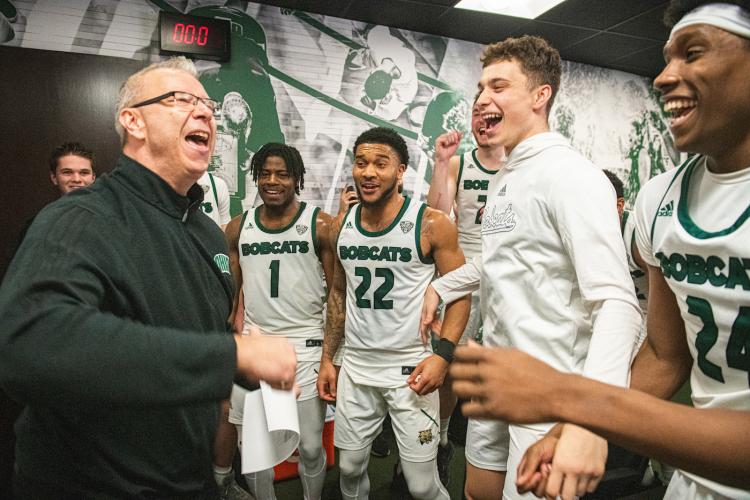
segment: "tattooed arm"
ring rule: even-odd
[[[329,246],[333,254],[333,269],[331,283],[327,303],[327,314],[320,369],[317,382],[318,393],[323,400],[330,401],[335,401],[336,395],[337,371],[332,361],[341,344],[344,337],[346,288],[345,274],[335,250],[341,221],[332,220],[329,235]]]

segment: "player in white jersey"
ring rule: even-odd
[[[397,190],[408,164],[408,151],[404,140],[392,129],[376,128],[364,132],[355,140],[353,176],[360,202],[347,212],[337,232],[334,278],[328,304],[328,317],[317,389],[325,400],[336,400],[335,443],[339,450],[341,494],[344,499],[361,499],[369,496],[368,464],[371,444],[378,433],[386,413],[390,413],[405,478],[411,495],[420,499],[449,499],[439,479],[436,466],[439,403],[436,389],[443,383],[455,346],[465,326],[469,310],[469,298],[448,307],[440,340],[434,353],[419,337],[420,299],[436,270],[446,273],[465,262],[457,240],[456,228],[446,215],[401,195]],[[331,359],[346,334],[346,349],[338,378]]]
[[[326,458],[322,440],[326,403],[317,396],[316,384],[323,340],[323,310],[327,283],[332,277],[332,253],[329,234],[332,218],[318,209],[298,200],[297,196],[304,187],[304,165],[298,151],[289,145],[270,143],[265,145],[253,156],[250,169],[263,204],[235,217],[227,227],[227,237],[230,249],[230,263],[239,289],[243,289],[244,307],[239,307],[240,294],[236,293],[235,310],[243,315],[243,330],[258,328],[263,335],[278,335],[287,338],[294,346],[298,361],[296,379],[301,391],[297,401],[300,424],[299,471],[305,499],[320,499],[325,477]],[[262,500],[275,498],[273,487],[273,469],[245,476],[255,498]],[[241,427],[245,390],[236,385],[233,390],[229,421]]]
[[[514,346],[539,357],[566,373],[578,373],[620,385],[627,383],[631,355],[641,320],[631,280],[625,262],[625,252],[619,232],[614,191],[602,172],[571,147],[563,136],[549,132],[548,113],[560,81],[561,65],[558,52],[541,38],[524,36],[488,46],[482,58],[484,67],[479,86],[481,92],[477,101],[490,143],[504,145],[508,158],[493,180],[482,219],[482,255],[457,273],[443,277],[433,285],[448,303],[450,288],[443,288],[468,268],[475,269],[471,280],[479,284],[482,301],[484,344],[490,346]],[[502,488],[504,498],[519,498],[515,485],[517,467],[525,450],[548,431],[552,424],[507,426],[502,422],[470,419],[466,452],[467,460],[478,472],[467,479],[466,498],[495,498]],[[606,441],[577,426],[564,425],[558,445],[558,460],[552,463],[545,486],[548,496],[572,493],[581,495],[595,488],[603,472],[607,448]]]
[[[639,254],[649,266],[648,339],[633,365],[631,386],[640,391],[628,391],[561,374],[517,351],[467,349],[456,352],[459,363],[452,368],[457,394],[475,399],[462,409],[470,414],[527,422],[559,419],[583,425],[637,452],[671,463],[687,472],[674,473],[666,498],[750,498],[750,441],[739,437],[750,434],[750,408],[748,347],[750,299],[748,206],[750,202],[750,62],[750,13],[746,2],[671,2],[666,15],[673,28],[664,50],[667,65],[653,85],[662,93],[665,110],[673,116],[669,124],[679,150],[698,154],[679,168],[656,177],[644,186],[636,202],[636,239]],[[690,373],[695,408],[655,399],[669,397]],[[482,383],[475,383],[477,374],[482,373]],[[551,451],[545,462],[556,459]]]
[[[230,205],[230,200],[228,188],[226,182],[222,179],[206,171],[196,183],[202,188],[204,194],[204,198],[201,204],[201,210],[213,220],[218,225],[224,230],[231,218],[229,209]]]
[[[490,145],[486,137],[484,124],[475,101],[472,111],[471,129],[478,148],[459,156],[455,155],[461,139],[461,133],[454,131],[445,133],[435,140],[434,169],[427,200],[429,206],[449,214],[454,210],[457,221],[459,243],[467,260],[481,254],[481,218],[487,198],[490,183],[505,157],[504,148],[500,145]],[[440,443],[437,462],[441,480],[447,488],[450,478],[450,462],[453,452],[452,446],[448,439],[448,431],[451,416],[458,401],[452,392],[450,383],[440,386]],[[481,323],[480,298],[477,290],[471,297],[471,310],[468,323],[458,345],[465,345],[469,338],[481,343]],[[473,468],[470,463],[466,467]]]

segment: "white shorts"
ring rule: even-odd
[[[532,494],[520,495],[516,492],[515,483],[517,468],[524,453],[530,446],[543,437],[553,424],[536,425],[532,428],[525,426],[510,425],[502,421],[469,419],[468,423],[465,453],[467,462],[473,466],[481,469],[500,472],[506,472],[505,487],[502,498],[535,498]]]
[[[475,467],[487,470],[503,472],[507,470],[510,437],[507,423],[495,420],[468,419],[465,452],[466,461]]]
[[[723,494],[702,484],[697,482],[679,470],[675,470],[670,481],[664,497],[665,500],[713,500],[736,499],[750,499],[750,491],[746,491],[738,490],[719,485],[716,486],[726,490]]]
[[[510,439],[506,474],[503,493],[503,499],[537,499],[531,492],[523,495],[518,493],[515,485],[517,474],[517,469],[524,454],[528,448],[544,436],[551,428],[554,424],[540,424],[532,427],[513,425],[509,425],[509,431]]]
[[[338,377],[334,433],[334,443],[336,447],[346,450],[358,450],[368,447],[379,433],[386,413],[390,415],[401,458],[411,462],[426,462],[434,459],[437,454],[439,439],[439,400],[437,390],[425,396],[419,396],[406,385],[396,388],[383,388],[358,384],[349,377],[343,366]]]
[[[300,395],[297,399],[298,402],[307,400],[318,397],[317,386],[316,386],[319,367],[319,361],[311,361],[307,362],[301,361],[297,364],[295,383],[300,386]],[[234,383],[230,398],[230,409],[228,418],[229,422],[237,425],[241,425],[244,412],[244,404],[245,396],[249,391]]]

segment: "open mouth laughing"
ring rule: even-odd
[[[489,135],[495,133],[497,130],[497,128],[503,119],[503,115],[499,113],[486,113],[481,115],[484,122],[483,131],[480,125],[480,133],[488,134]]]
[[[685,98],[673,98],[664,101],[664,110],[670,117],[669,125],[671,128],[678,127],[685,122],[697,105],[697,100]]]
[[[205,152],[209,150],[210,133],[208,131],[200,130],[196,130],[188,133],[185,138],[186,142],[195,148],[203,152]]]

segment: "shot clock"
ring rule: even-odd
[[[227,20],[209,18],[179,14],[161,11],[159,17],[160,48],[162,53],[186,55],[193,58],[220,61],[228,61],[230,57],[230,39],[231,23]]]

